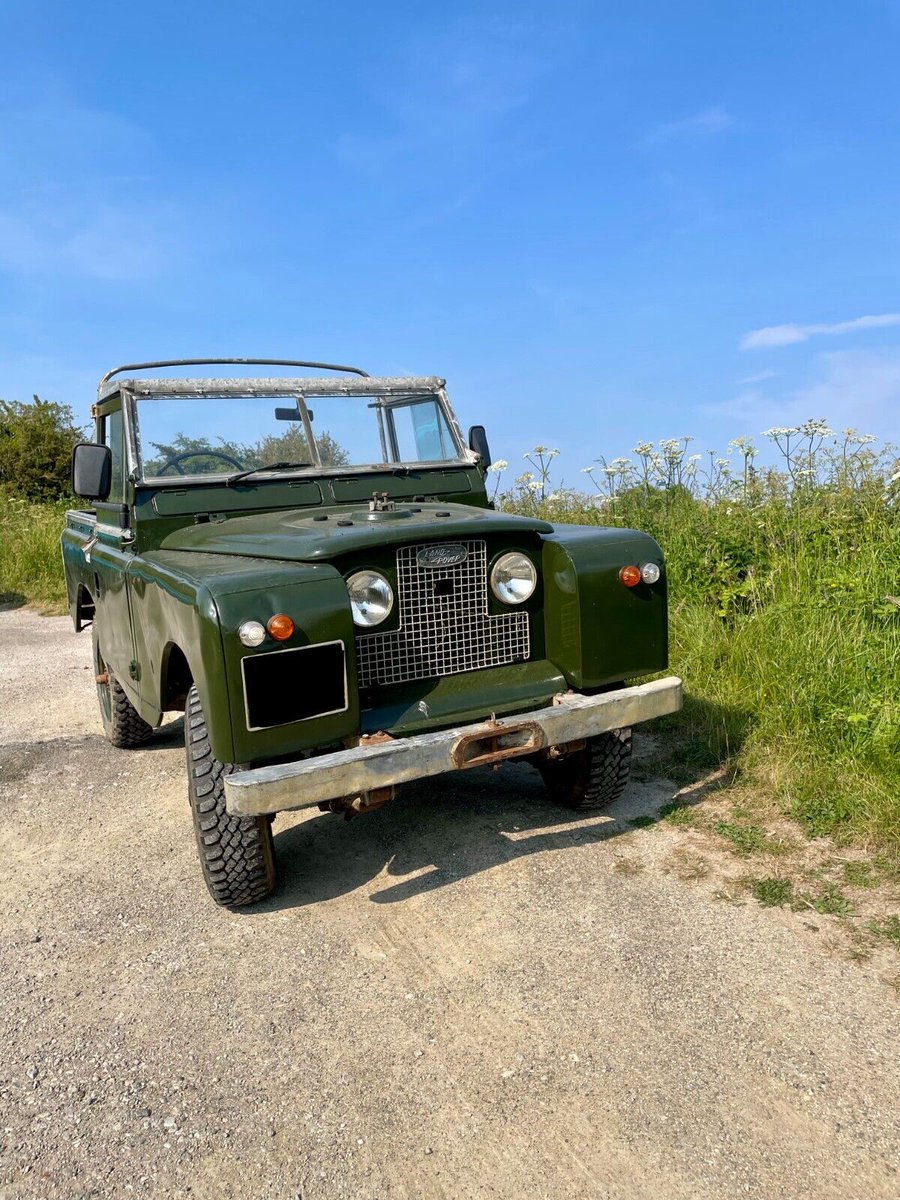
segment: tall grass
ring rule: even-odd
[[[900,844],[900,509],[900,474],[894,454],[850,430],[836,440],[820,421],[793,430],[772,430],[769,435],[782,452],[781,469],[757,470],[755,449],[745,440],[732,445],[737,460],[687,454],[688,440],[638,445],[634,459],[601,460],[587,470],[593,493],[550,489],[552,451],[539,447],[529,457],[530,467],[501,499],[503,506],[560,521],[642,528],[658,539],[667,557],[671,606],[672,668],[685,679],[687,701],[684,712],[672,724],[681,756],[702,766],[727,761],[739,781],[773,797],[811,833]]]
[[[32,603],[47,613],[63,613],[66,608],[66,596],[59,540],[65,520],[65,510],[72,503],[65,500],[33,503],[11,496],[0,490],[0,603]]]

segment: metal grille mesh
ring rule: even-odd
[[[423,545],[403,547],[396,553],[400,626],[399,630],[357,637],[358,685],[365,687],[438,677],[526,660],[531,652],[528,613],[514,612],[493,616],[488,614],[486,542],[475,540],[462,543],[469,553],[465,561],[454,566],[437,568],[422,567],[417,556]]]

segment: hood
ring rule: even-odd
[[[553,526],[544,521],[461,504],[422,503],[389,511],[371,513],[365,509],[337,508],[268,512],[183,527],[165,538],[160,549],[293,561],[324,561],[376,545],[393,545],[432,540],[465,539],[487,534],[553,533]]]

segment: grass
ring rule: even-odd
[[[686,701],[683,711],[654,725],[668,751],[664,770],[682,784],[725,765],[726,787],[738,783],[750,823],[725,823],[717,831],[744,854],[764,847],[759,814],[752,812],[754,795],[797,822],[810,837],[826,836],[895,857],[900,846],[900,573],[900,473],[891,454],[877,454],[858,436],[826,450],[811,442],[812,454],[787,456],[784,470],[754,471],[752,458],[745,459],[747,471],[704,483],[689,475],[685,455],[670,448],[658,452],[657,468],[668,480],[641,478],[639,466],[606,467],[611,478],[619,471],[623,485],[609,484],[601,497],[563,490],[550,494],[544,456],[532,456],[538,478],[523,478],[502,498],[504,507],[559,521],[645,529],[662,545],[667,559],[671,624],[670,669],[685,679]],[[671,822],[689,824],[693,818],[674,811],[662,814]]]
[[[65,512],[71,501],[31,503],[0,493],[0,603],[30,603],[49,613],[63,613],[66,609],[66,596],[59,539],[65,520]]]

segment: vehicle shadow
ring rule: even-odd
[[[730,785],[738,755],[752,730],[753,716],[747,708],[711,701],[686,692],[682,711],[660,718],[643,737],[646,747],[639,773],[669,776],[684,787],[702,785],[706,795]]]
[[[550,851],[563,851],[613,839],[658,819],[660,808],[672,801],[676,786],[660,778],[632,784],[618,802],[601,812],[577,814],[550,802],[538,773],[527,764],[508,764],[499,770],[479,769],[427,779],[398,790],[397,798],[379,811],[347,821],[333,814],[317,814],[274,834],[281,888],[273,897],[244,911],[278,911],[327,901],[366,886],[382,874],[405,877],[370,894],[370,901],[381,904],[397,903],[452,884],[519,857]],[[701,795],[685,798],[684,804],[697,803]]]

